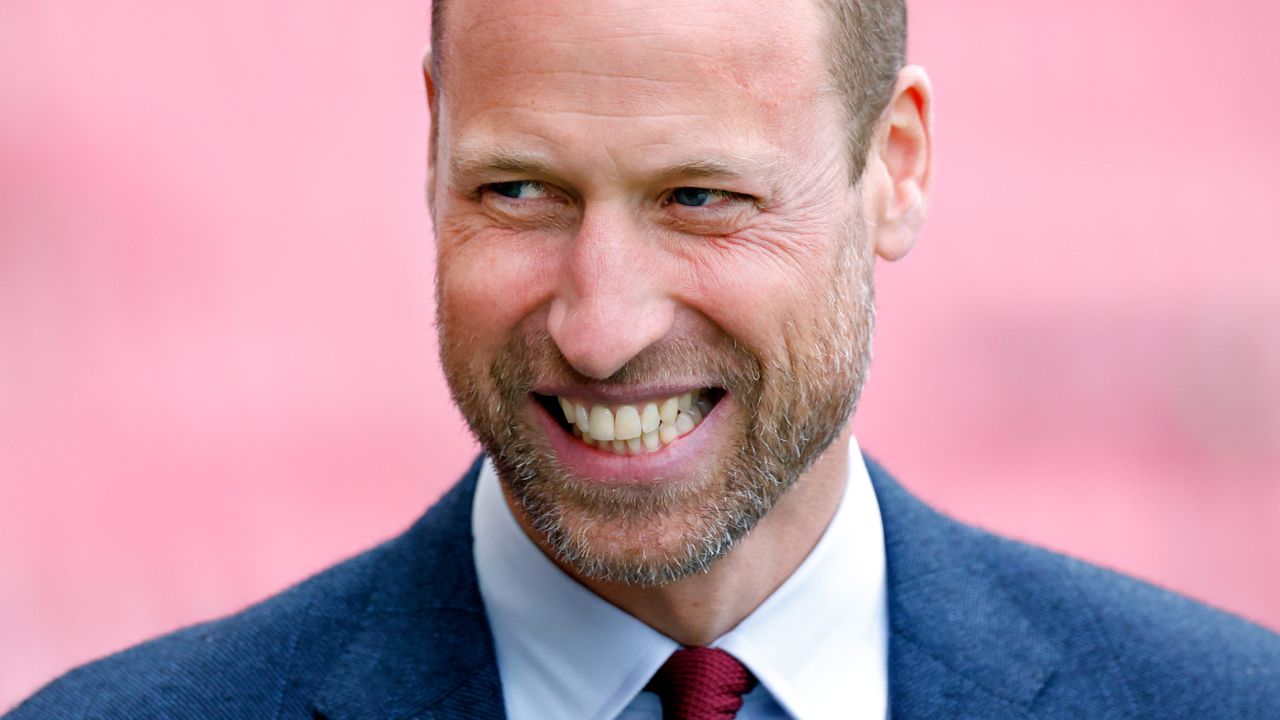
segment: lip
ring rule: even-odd
[[[552,449],[566,468],[582,479],[603,484],[658,484],[674,481],[693,467],[693,464],[708,458],[717,431],[727,413],[734,407],[732,396],[725,394],[693,431],[653,453],[634,455],[618,455],[588,446],[568,432],[541,404],[530,396],[529,401],[538,423],[548,438]],[[650,399],[649,388],[643,388],[643,395],[634,394],[642,399]]]
[[[714,387],[692,383],[670,383],[661,385],[632,386],[602,385],[597,387],[578,385],[550,386],[540,386],[533,389],[534,394],[553,397],[563,397],[585,404],[589,403],[607,405],[632,404],[663,400],[667,398]]]

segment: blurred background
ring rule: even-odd
[[[231,612],[402,530],[461,473],[476,450],[448,399],[436,358],[432,308],[433,247],[422,195],[427,119],[418,66],[429,28],[428,0],[190,3],[5,0],[0,19],[0,710],[69,667],[181,625]],[[908,259],[879,269],[880,312],[875,367],[855,424],[862,445],[923,497],[963,519],[1123,570],[1280,629],[1280,125],[1280,55],[1273,46],[1280,6],[1260,1],[1026,3],[1013,0],[912,1],[912,60],[929,67],[937,92],[937,191],[923,238]]]

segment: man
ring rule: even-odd
[[[872,322],[871,280],[875,256],[894,261],[910,250],[922,221],[931,180],[931,87],[922,69],[903,66],[905,9],[886,0],[725,0],[715,3],[450,0],[436,5],[427,85],[433,117],[429,193],[438,243],[438,298],[442,359],[454,397],[485,450],[485,458],[408,533],[238,615],[186,630],[74,671],[19,707],[11,717],[390,718],[945,718],[1280,717],[1280,639],[1264,630],[1133,581],[954,523],[919,504],[861,454],[847,426],[867,372]]]

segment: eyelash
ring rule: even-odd
[[[678,205],[682,207],[694,209],[707,206],[688,205],[676,202],[675,193],[682,190],[689,190],[705,192],[715,198],[729,202],[748,202],[754,204],[758,203],[757,199],[750,195],[714,188],[706,188],[694,186],[681,186],[666,193],[661,203],[664,206]]]
[[[533,180],[516,180],[514,181],[505,181],[493,183],[488,183],[480,186],[476,189],[474,194],[477,199],[481,198],[487,193],[492,193],[501,197],[507,200],[518,200],[518,198],[512,198],[500,192],[496,188],[499,186],[508,186],[520,184],[526,184],[535,185],[545,192],[549,186],[539,181]]]
[[[707,188],[696,186],[681,186],[667,191],[662,197],[660,204],[665,207],[673,205],[694,209],[702,206],[685,205],[675,201],[674,193],[680,190],[689,190],[704,191],[716,197],[729,201],[744,201],[759,205],[758,199],[746,194],[714,188]],[[518,181],[505,181],[481,185],[474,192],[476,199],[480,199],[487,193],[492,193],[508,200],[516,200],[520,198],[512,198],[500,192],[496,188],[503,185],[512,185],[518,183],[528,183],[538,185],[544,192],[548,189],[547,185],[539,181],[531,180],[522,180]]]

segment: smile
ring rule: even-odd
[[[587,446],[618,455],[641,455],[658,452],[696,429],[724,394],[720,389],[706,388],[671,396],[649,399],[638,403],[618,404],[595,403],[565,396],[535,396],[553,418],[561,421],[561,427]]]

